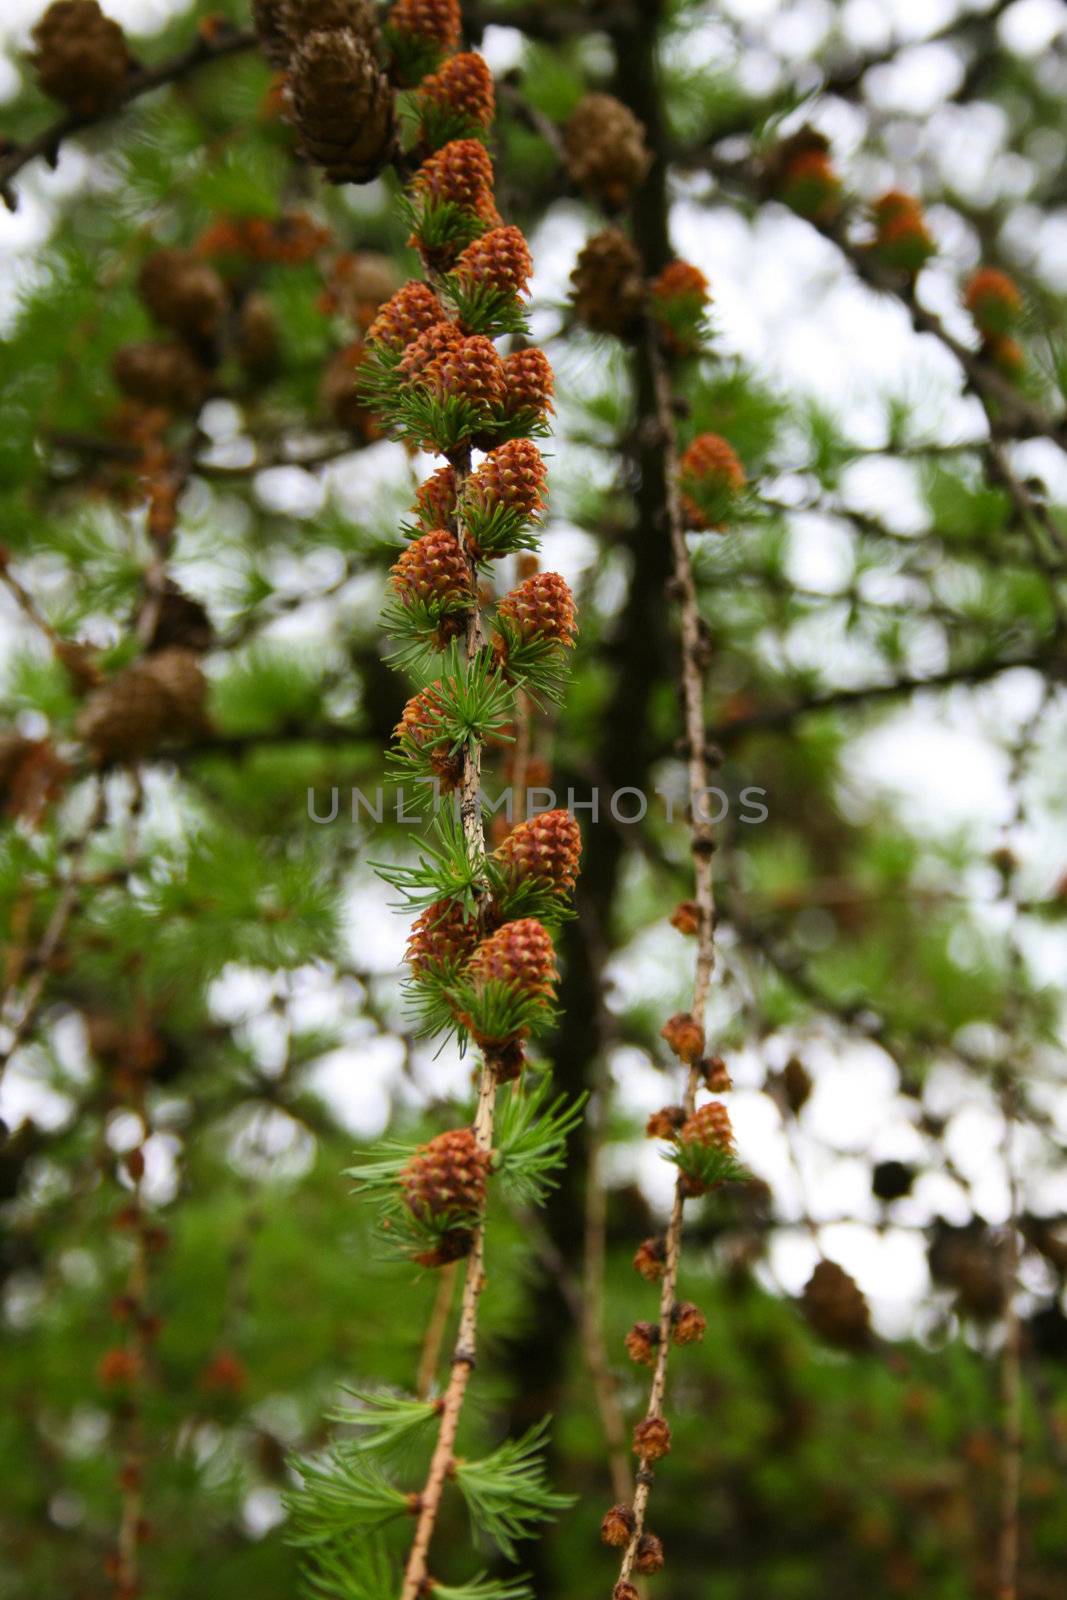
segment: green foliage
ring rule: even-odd
[[[473,1528],[493,1541],[511,1560],[516,1558],[515,1541],[528,1537],[538,1524],[574,1504],[574,1497],[554,1493],[547,1485],[543,1456],[550,1419],[545,1418],[519,1439],[506,1441],[490,1454],[479,1461],[460,1461],[456,1467],[456,1482],[465,1500]]]

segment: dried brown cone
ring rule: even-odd
[[[457,787],[462,777],[462,756],[450,750],[448,739],[441,736],[440,727],[442,705],[440,679],[408,700],[393,734],[400,742],[426,754],[443,790],[448,793]]]
[[[468,1127],[442,1133],[417,1149],[404,1168],[400,1178],[406,1206],[416,1220],[425,1224],[470,1225],[477,1221],[485,1207],[487,1177],[491,1160],[490,1153],[479,1148],[473,1131]]]
[[[646,1123],[646,1137],[657,1139],[674,1139],[687,1120],[684,1107],[676,1105],[664,1106],[651,1114]]]
[[[855,1351],[864,1348],[870,1341],[870,1319],[868,1306],[862,1292],[849,1274],[835,1262],[819,1260],[802,1294],[802,1313],[812,1329],[830,1345]]]
[[[253,377],[264,378],[270,376],[277,368],[280,352],[278,323],[270,297],[260,291],[253,291],[244,298],[237,317],[236,336],[236,352],[242,368]]]
[[[518,439],[507,442],[489,454],[469,479],[468,492],[474,505],[487,513],[499,506],[534,518],[547,504],[546,488],[547,474],[542,454],[530,440]]]
[[[505,393],[503,363],[492,341],[484,336],[477,335],[466,338],[446,349],[428,365],[421,379],[432,392],[442,399],[453,397],[467,399],[490,413],[502,409]]]
[[[563,131],[563,143],[568,174],[578,188],[611,206],[621,206],[643,181],[651,163],[651,156],[646,145],[644,126],[622,102],[608,94],[594,93],[585,96],[574,110]]]
[[[457,323],[446,321],[434,324],[422,332],[405,348],[397,369],[398,376],[405,382],[424,380],[433,362],[456,348],[464,340],[464,333]]]
[[[434,113],[454,114],[476,127],[487,131],[495,117],[495,92],[492,74],[483,56],[475,52],[465,52],[454,56],[437,72],[424,78],[418,90],[417,101],[424,125]]]
[[[634,1324],[626,1335],[624,1343],[627,1353],[631,1360],[640,1365],[652,1367],[655,1361],[655,1354],[659,1341],[659,1329],[656,1324],[646,1321],[639,1321]]]
[[[701,1341],[704,1337],[707,1327],[706,1316],[693,1302],[677,1302],[671,1312],[672,1338],[676,1345],[683,1346]]]
[[[464,965],[478,943],[478,929],[475,921],[464,917],[462,907],[457,901],[436,901],[419,915],[412,926],[404,955],[416,979],[434,969],[451,969]]]
[[[106,16],[96,0],[55,0],[36,23],[31,34],[35,48],[32,60],[38,84],[44,93],[78,116],[92,117],[118,101],[132,65],[121,25]]]
[[[437,297],[427,284],[416,280],[407,283],[384,304],[371,324],[367,336],[367,343],[395,353],[403,350],[419,336],[425,329],[448,320],[446,314]]]
[[[518,297],[525,291],[534,267],[528,244],[521,230],[510,224],[491,229],[470,243],[460,254],[451,276],[465,287],[483,285]]]
[[[544,420],[553,411],[554,377],[552,367],[543,351],[535,347],[510,352],[504,359],[504,369],[506,390],[505,407],[509,418],[528,412],[539,421]]]
[[[282,25],[291,52],[307,34],[318,31],[349,30],[364,42],[372,52],[377,50],[380,37],[377,8],[372,0],[283,0]]]
[[[709,517],[706,502],[708,497],[722,501],[724,506],[745,486],[746,478],[743,467],[731,445],[717,433],[702,433],[691,442],[679,459],[679,482],[681,490],[681,507],[688,526],[696,530],[722,527],[721,522]]]
[[[368,406],[361,370],[366,360],[366,347],[362,342],[356,341],[334,353],[325,369],[319,387],[319,402],[323,412],[339,426],[357,438],[370,442],[382,436],[375,412]]]
[[[441,622],[434,641],[440,649],[464,630],[464,614],[474,602],[474,592],[469,564],[459,541],[446,529],[435,529],[421,536],[406,547],[390,571],[390,585],[403,604],[415,602],[434,603],[441,608]]]
[[[696,936],[699,931],[700,923],[700,910],[696,901],[688,900],[679,903],[669,919],[672,926],[685,936],[690,937]]]
[[[193,355],[183,344],[146,341],[122,347],[115,355],[112,366],[115,381],[124,394],[149,406],[159,406],[175,412],[194,413],[203,402],[207,387],[207,374]]]
[[[649,1575],[659,1571],[664,1565],[664,1554],[661,1540],[653,1533],[643,1533],[638,1543],[637,1550],[634,1562],[634,1571],[642,1575]]]
[[[497,617],[508,624],[510,630],[523,642],[538,639],[553,640],[566,647],[572,647],[577,633],[576,609],[570,587],[559,573],[552,572],[537,572],[503,597],[498,606]],[[502,658],[506,657],[506,643],[502,638],[497,652]]]
[[[578,875],[582,845],[579,824],[567,810],[558,809],[538,814],[520,823],[513,829],[494,853],[494,858],[518,881],[538,881],[550,885],[555,893],[565,895],[573,889]]]
[[[624,1503],[619,1503],[610,1508],[603,1518],[601,1526],[601,1537],[603,1544],[620,1549],[628,1544],[633,1533],[635,1525],[635,1515],[632,1507]]]
[[[641,1421],[635,1426],[633,1434],[633,1453],[642,1459],[653,1462],[663,1458],[671,1450],[671,1430],[666,1420],[661,1417],[649,1417]]]
[[[790,1111],[795,1115],[801,1111],[812,1093],[813,1083],[809,1073],[798,1057],[793,1056],[787,1062],[782,1071],[781,1078],[782,1091]]]
[[[290,52],[290,41],[285,22],[286,0],[252,0],[252,17],[255,30],[261,48],[270,63],[280,70],[285,68]]]
[[[455,474],[450,465],[438,469],[420,485],[416,498],[415,513],[420,526],[427,529],[449,525],[455,516],[457,496]]]
[[[196,653],[179,647],[170,647],[129,665],[88,697],[75,725],[79,736],[90,748],[97,760],[106,761],[145,753],[163,740],[193,735],[204,730],[207,687]]]
[[[391,159],[395,143],[394,93],[367,44],[351,28],[311,32],[296,45],[290,61],[288,79],[293,116],[304,156],[321,168],[332,183],[366,183],[378,175]]]
[[[640,255],[629,238],[619,230],[612,228],[591,237],[581,251],[571,277],[572,299],[578,319],[591,331],[623,336],[635,330],[645,303],[646,292]]]
[[[502,981],[521,994],[551,996],[556,976],[555,954],[551,938],[541,923],[533,918],[524,918],[505,924],[479,943],[468,966],[467,973],[473,982]]]
[[[452,54],[459,46],[462,27],[459,0],[397,0],[388,17],[389,26],[392,31],[435,44],[443,54]]]
[[[705,1045],[705,1035],[703,1027],[688,1013],[677,1013],[666,1022],[660,1031],[662,1037],[676,1056],[683,1062],[692,1066],[703,1057]]]
[[[633,1584],[625,1580],[619,1580],[615,1585],[612,1592],[612,1600],[642,1600],[639,1592]]]
[[[138,276],[138,294],[156,321],[192,343],[214,340],[227,308],[228,299],[225,285],[216,270],[193,251],[181,248],[166,248],[155,252],[144,261]]]
[[[166,578],[151,635],[146,645],[146,652],[150,654],[175,646],[194,652],[204,652],[211,648],[214,638],[214,629],[207,611],[200,601],[185,593],[173,579]]]
[[[640,1276],[648,1283],[656,1283],[662,1280],[666,1262],[666,1249],[665,1240],[661,1237],[654,1237],[644,1240],[639,1246],[633,1257],[633,1266]]]

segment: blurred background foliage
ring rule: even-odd
[[[1022,1328],[1021,1600],[1060,1596],[1067,1553],[1063,1029],[1064,618],[1063,193],[1067,10],[1056,0],[963,10],[848,4],[492,4],[464,6],[468,37],[499,73],[498,206],[528,233],[537,266],[533,327],[558,373],[546,561],[576,588],[582,628],[568,700],[533,732],[557,795],[602,796],[564,949],[561,1021],[544,1048],[562,1089],[593,1100],[545,1219],[494,1218],[482,1359],[466,1443],[493,1441],[553,1412],[552,1477],[577,1503],[519,1555],[541,1600],[607,1596],[615,1564],[597,1534],[613,1492],[603,1425],[605,1383],[632,1421],[646,1391],[622,1338],[657,1302],[629,1261],[661,1221],[670,1172],[642,1136],[646,1115],[676,1094],[659,1026],[684,1003],[693,949],[666,921],[689,891],[686,829],[656,798],[637,824],[611,819],[614,790],[683,792],[659,453],[640,351],[581,327],[567,299],[577,249],[606,219],[567,179],[557,132],[589,89],[610,89],[644,120],[654,168],[625,218],[651,272],[678,250],[712,278],[713,347],[674,371],[681,443],[709,428],[731,439],[753,487],[737,525],[694,546],[708,644],[707,702],[728,808],[717,858],[720,964],[712,1033],[737,1083],[735,1123],[751,1182],[729,1185],[693,1211],[680,1286],[708,1315],[709,1335],[671,1363],[672,1451],[659,1473],[651,1517],[668,1557],[650,1591],[664,1600],[996,1595],[1006,1281]],[[137,1398],[144,1462],[146,1597],[296,1594],[283,1502],[291,1454],[320,1444],[341,1385],[412,1384],[439,1288],[430,1274],[385,1260],[341,1172],[383,1127],[423,1137],[454,1124],[470,1068],[410,1037],[397,975],[404,931],[367,861],[411,857],[414,829],[347,813],[352,787],[374,794],[404,694],[378,623],[385,574],[423,462],[330,413],[322,372],[354,331],[332,288],[339,254],[383,252],[399,282],[414,269],[392,179],[331,190],[297,160],[266,63],[249,47],[198,68],[64,145],[56,177],[25,169],[6,326],[0,503],[6,584],[0,864],[8,1033],[0,1180],[0,1488],[4,1600],[109,1595],[128,1404],[100,1364],[118,1343],[132,1250],[126,1152],[144,1144],[152,1339]],[[88,643],[107,673],[135,655],[131,629],[152,557],[132,433],[110,370],[117,350],[153,332],[135,285],[147,255],[252,222],[318,237],[303,259],[259,260],[240,293],[263,295],[275,341],[263,370],[227,356],[203,410],[165,435],[184,467],[168,576],[210,619],[208,718],[197,735],[96,773],[76,728],[84,687],[55,641]],[[862,286],[864,207],[894,184],[920,194],[940,250],[917,294],[966,354],[975,346],[959,283],[979,261],[1009,272],[1025,294],[1023,404],[993,401],[899,283]],[[858,230],[812,226],[759,184],[759,156],[807,118],[829,134]],[[877,1338],[859,1353],[832,1349],[803,1321],[798,1295],[819,1255],[842,1261],[869,1296]],[[20,35],[0,126],[15,145],[55,116],[26,71]],[[146,64],[184,50],[208,13],[194,6],[132,45]],[[1014,1142],[1019,1259],[1006,1277],[1005,1104]],[[907,379],[878,385],[861,366],[864,340],[894,348]],[[601,1295],[607,1379],[590,1383],[591,1314]],[[774,255],[779,303],[759,303],[771,279],[715,270]],[[945,774],[976,787],[971,807],[942,810]],[[836,378],[797,382],[798,352]],[[761,789],[767,820],[746,822],[747,788]],[[981,179],[959,153],[969,136],[984,153]],[[787,350],[780,310],[805,326]],[[210,9],[247,30],[241,3]],[[232,282],[250,269],[212,254]]]

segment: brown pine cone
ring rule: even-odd
[[[669,919],[672,926],[685,936],[695,937],[699,931],[700,923],[700,915],[698,903],[690,899],[679,903]]]
[[[268,61],[279,70],[285,70],[290,52],[290,42],[285,23],[286,0],[252,0],[252,19],[260,46]]]
[[[804,1289],[801,1304],[804,1317],[815,1332],[830,1345],[855,1351],[864,1348],[870,1340],[870,1318],[866,1300],[858,1286],[848,1273],[836,1263],[820,1259]]]
[[[659,1329],[656,1324],[646,1321],[639,1321],[634,1324],[627,1334],[624,1343],[628,1355],[635,1363],[650,1367],[654,1365],[656,1348],[659,1342]]]
[[[398,376],[405,382],[422,381],[433,363],[456,348],[464,340],[464,333],[456,322],[439,322],[426,329],[406,347],[397,369]]]
[[[555,893],[565,895],[573,889],[578,875],[582,844],[580,830],[575,818],[566,810],[559,809],[538,814],[518,824],[507,836],[494,853],[494,860],[502,865],[518,880],[538,880],[550,885]]]
[[[679,1129],[686,1123],[686,1113],[684,1107],[677,1105],[669,1105],[661,1108],[651,1114],[647,1120],[645,1132],[646,1137],[654,1139],[676,1139]]]
[[[524,995],[551,995],[556,977],[555,953],[550,936],[540,922],[533,918],[523,918],[504,925],[479,943],[469,963],[468,976],[477,983],[502,982]]]
[[[701,1341],[706,1333],[707,1325],[706,1317],[693,1302],[677,1302],[673,1308],[671,1317],[672,1327],[672,1338],[675,1344],[682,1346]]]
[[[633,1568],[638,1574],[647,1575],[660,1571],[664,1565],[664,1554],[661,1541],[655,1534],[645,1532],[639,1540]]]
[[[138,275],[138,294],[155,320],[191,343],[208,342],[216,337],[228,304],[226,288],[219,274],[193,251],[180,248],[166,248],[155,252],[145,260]]]
[[[207,374],[184,344],[146,341],[122,347],[115,355],[112,366],[115,381],[124,394],[147,405],[165,407],[176,412],[191,413],[199,409],[207,389]]]
[[[401,1174],[405,1204],[418,1221],[429,1224],[470,1225],[477,1221],[485,1206],[487,1180],[491,1159],[490,1153],[479,1148],[472,1129],[464,1128],[443,1133],[417,1148]]]
[[[640,1276],[648,1283],[656,1283],[662,1280],[666,1259],[666,1250],[664,1238],[655,1237],[644,1240],[635,1253],[633,1259],[633,1266]]]
[[[534,518],[547,504],[546,489],[547,473],[542,455],[532,441],[519,439],[507,442],[487,456],[470,478],[467,492],[473,505],[483,512],[490,512],[499,506]]]
[[[633,1453],[646,1461],[655,1461],[663,1458],[671,1450],[671,1429],[663,1417],[651,1417],[643,1420],[635,1426],[633,1434]]]
[[[798,1057],[792,1056],[782,1070],[781,1083],[786,1102],[791,1112],[796,1115],[801,1111],[812,1093],[813,1083],[810,1075]]]
[[[510,224],[491,229],[473,241],[461,253],[450,276],[465,288],[483,285],[503,293],[518,296],[525,291],[534,267],[527,242],[521,230]]]
[[[693,439],[680,458],[678,471],[681,507],[687,526],[695,530],[721,529],[720,511],[724,513],[747,481],[744,470],[732,446],[718,434],[702,433]]]
[[[573,303],[579,320],[592,331],[624,336],[633,331],[638,322],[645,302],[646,292],[640,256],[630,239],[618,229],[611,228],[591,237],[581,251],[571,277]]]
[[[645,127],[622,102],[609,94],[595,93],[585,96],[574,110],[563,131],[563,142],[568,174],[577,187],[611,206],[621,206],[643,181],[652,161],[645,142]]]
[[[553,410],[554,376],[552,368],[543,351],[535,346],[510,352],[504,359],[505,393],[505,408],[509,417],[514,417],[529,411],[538,421],[545,420]]]
[[[474,52],[466,52],[453,57],[437,72],[424,78],[418,89],[417,97],[424,133],[433,127],[434,121],[453,116],[473,127],[488,130],[495,117],[495,92],[492,74],[483,56]]]
[[[458,540],[448,530],[436,529],[421,536],[408,545],[390,571],[390,583],[393,591],[404,605],[417,601],[438,606],[441,620],[434,637],[436,647],[442,649],[464,630],[466,613],[473,603],[474,593],[468,561]]]
[[[395,353],[403,350],[426,329],[435,324],[447,321],[447,316],[437,297],[427,284],[414,280],[407,283],[384,304],[370,326],[367,336],[367,343]]]
[[[417,490],[415,511],[419,525],[427,530],[450,525],[455,517],[457,498],[455,475],[451,466],[445,466],[436,470]]]
[[[641,1600],[639,1592],[635,1586],[627,1581],[620,1579],[615,1585],[612,1592],[612,1600]]]
[[[497,616],[508,623],[521,642],[539,639],[551,640],[567,647],[572,647],[577,631],[575,604],[569,586],[559,573],[538,571],[505,596],[499,603]],[[506,656],[506,641],[501,638],[497,655]]]
[[[317,31],[349,30],[365,43],[372,53],[377,51],[380,40],[380,32],[377,9],[372,0],[284,0],[282,15],[282,26],[291,52],[308,35]]]
[[[374,413],[368,405],[362,382],[361,369],[366,359],[366,348],[362,342],[357,341],[334,353],[323,374],[319,392],[319,400],[323,411],[340,427],[366,443],[380,437],[380,429]]]
[[[76,731],[100,762],[121,759],[146,753],[165,739],[194,736],[206,727],[205,710],[207,687],[198,658],[193,652],[174,645],[131,664],[90,695],[77,718]]]
[[[32,61],[41,91],[79,116],[93,117],[116,102],[119,98],[132,64],[121,26],[103,13],[96,0],[54,0],[31,31],[35,49]]]
[[[703,1057],[705,1042],[704,1028],[688,1013],[678,1013],[671,1017],[660,1030],[661,1035],[675,1055],[686,1064],[693,1065]]]
[[[416,979],[436,968],[451,968],[464,965],[478,943],[478,929],[474,919],[464,919],[462,908],[457,901],[437,901],[422,912],[412,926],[404,956]]]
[[[462,756],[450,750],[451,740],[441,734],[441,716],[443,705],[440,680],[436,681],[408,700],[393,734],[403,747],[407,746],[410,752],[425,754],[444,792],[451,792],[458,786],[462,776]]]
[[[214,638],[214,630],[208,613],[201,602],[185,593],[173,579],[168,578],[164,587],[151,636],[146,645],[146,652],[150,654],[175,646],[194,652],[205,652],[211,648]]]
[[[601,1528],[601,1538],[603,1543],[609,1546],[619,1548],[627,1545],[633,1533],[635,1522],[635,1516],[631,1505],[620,1503],[610,1508],[603,1518]]]
[[[203,732],[208,726],[206,711],[208,685],[196,651],[174,645],[155,652],[143,659],[143,670],[163,691],[168,701],[167,737],[191,737]]]
[[[294,49],[289,66],[288,82],[294,119],[305,157],[321,167],[332,183],[366,183],[378,175],[391,159],[395,143],[394,95],[368,44],[349,28],[308,33]]]
[[[387,18],[390,31],[435,44],[442,54],[450,54],[456,50],[460,42],[462,27],[459,0],[397,0]]]

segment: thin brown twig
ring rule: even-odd
[[[690,1016],[702,1031],[715,960],[714,933],[715,913],[712,862],[715,840],[707,818],[708,756],[703,686],[701,625],[696,588],[679,499],[673,402],[669,374],[656,329],[650,324],[647,330],[649,358],[654,384],[657,419],[663,442],[666,514],[674,567],[674,587],[680,613],[681,637],[680,668],[688,762],[688,784],[695,901],[697,912],[697,954]],[[659,1336],[645,1420],[662,1418],[677,1285],[686,1185],[679,1173],[666,1234],[659,1317]],[[630,1580],[644,1531],[653,1473],[647,1454],[638,1459],[637,1483],[633,1503],[633,1529],[620,1566],[619,1583]],[[700,1077],[699,1064],[689,1066],[682,1104],[688,1118],[694,1111]]]
[[[434,1303],[425,1333],[416,1380],[416,1397],[425,1400],[432,1391],[435,1379],[445,1332],[452,1305],[457,1263],[449,1262],[441,1269]]]

